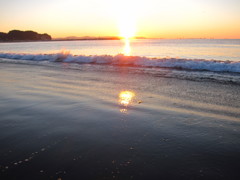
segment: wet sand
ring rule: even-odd
[[[1,63],[0,72],[0,179],[7,179],[60,179],[64,180],[83,179],[87,180],[98,179],[152,179],[239,179],[240,155],[240,104],[239,100],[240,86],[238,85],[204,81],[194,81],[172,78],[162,78],[153,73],[150,74],[137,68],[90,65],[83,65],[73,68],[69,64],[51,63],[46,65],[28,64]],[[136,94],[127,106],[120,104],[119,95],[120,91],[130,91]]]

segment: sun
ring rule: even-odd
[[[139,14],[135,11],[137,11],[136,4],[138,4],[136,0],[130,0],[132,1],[126,0],[121,0],[121,3],[118,4],[115,14],[117,15],[118,26],[119,32],[119,36],[122,38],[126,39],[133,38],[135,35],[136,37],[136,28],[137,14]]]
[[[136,28],[134,19],[130,17],[126,17],[125,16],[121,17],[119,24],[119,36],[126,39],[133,38],[135,36],[136,32]]]

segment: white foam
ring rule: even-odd
[[[67,53],[45,54],[26,54],[4,53],[0,53],[0,58],[14,59],[17,60],[46,61],[56,62],[77,63],[88,63],[103,64],[120,65],[118,66],[125,65],[132,66],[151,67],[174,68],[179,68],[189,70],[202,70],[222,72],[235,72],[240,73],[240,61],[235,62],[231,61],[203,60],[205,59],[192,59],[170,58],[151,58],[136,56],[126,56],[119,54],[114,56],[106,55],[94,55],[90,56],[80,55],[74,55]]]

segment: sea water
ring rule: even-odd
[[[130,55],[135,56],[139,56],[163,58],[166,57],[176,58],[197,59],[231,61],[240,61],[240,39],[145,39],[141,40],[129,40]],[[126,48],[126,44],[125,40],[86,40],[82,41],[59,41],[37,42],[28,42],[6,43],[0,43],[0,53],[12,53],[43,54],[58,53],[64,51],[69,51],[73,55],[110,55],[125,54]]]
[[[182,73],[184,72],[183,77],[188,76],[186,77],[201,78],[219,80],[226,82],[230,82],[239,83],[240,63],[240,39],[138,39],[136,40],[92,40],[70,41],[27,42],[0,43],[0,58],[2,58],[1,62],[10,61],[16,63],[22,63],[45,62],[69,63],[78,64],[95,64],[119,66],[133,66],[147,69],[150,73],[161,71],[160,75],[164,75],[163,71],[171,69],[175,72]],[[175,74],[170,77],[179,77],[179,74]],[[152,68],[150,72],[148,68]]]

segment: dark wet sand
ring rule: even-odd
[[[239,100],[240,86],[232,84],[224,84],[204,81],[199,82],[170,78],[163,78],[142,72],[130,67],[113,67],[90,65],[81,65],[76,69],[72,69],[68,64],[36,65],[1,63],[0,72],[0,180],[11,179],[35,180],[58,179],[67,180],[82,179],[86,180],[101,179],[119,179],[123,180],[132,179],[152,179],[240,179],[239,169],[240,165],[240,104]],[[123,90],[129,90],[135,92],[135,97],[130,106],[126,107],[119,105],[118,94]]]

